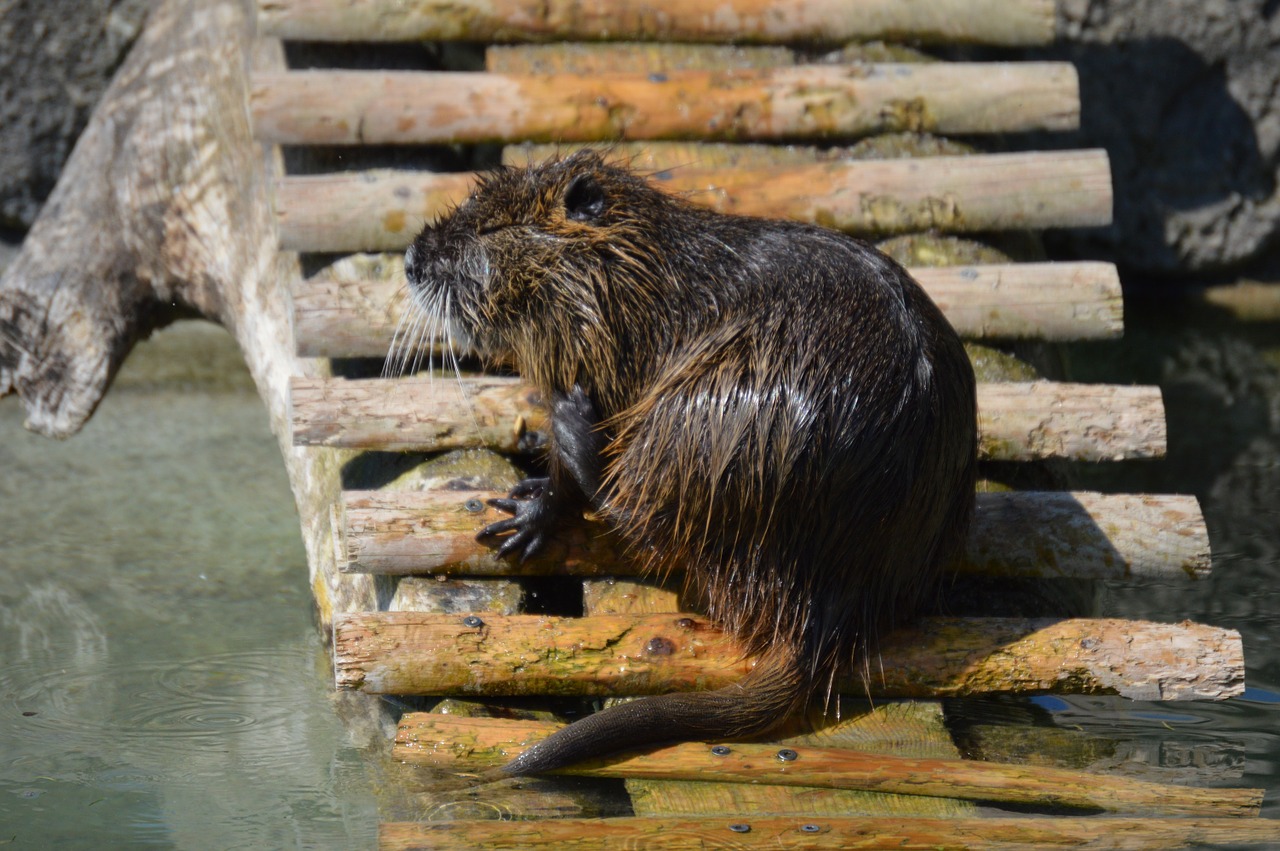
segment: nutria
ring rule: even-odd
[[[515,365],[549,402],[551,421],[547,477],[526,480],[496,505],[514,516],[487,526],[479,536],[501,540],[500,553],[527,559],[563,521],[590,511],[610,525],[655,576],[681,570],[710,617],[760,659],[743,681],[720,690],[646,697],[587,716],[524,752],[501,769],[507,775],[539,773],[590,757],[664,741],[734,739],[768,732],[866,655],[879,631],[913,616],[937,587],[938,568],[960,549],[972,511],[976,457],[975,380],[961,341],[938,309],[902,267],[860,240],[810,224],[719,214],[660,191],[631,170],[587,150],[541,165],[492,171],[456,210],[422,231],[405,255],[407,276],[415,302],[461,344]]]

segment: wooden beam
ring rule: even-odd
[[[1125,849],[1129,851],[1160,851],[1207,846],[1275,848],[1280,845],[1280,822],[1269,819],[1210,818],[1052,817],[938,818],[731,815],[712,816],[629,817],[600,819],[468,820],[380,824],[379,851],[559,851],[622,848],[698,851],[714,848],[826,851],[981,851],[985,849]]]
[[[961,63],[919,63],[818,65],[631,73],[528,75],[476,72],[306,70],[255,76],[250,102],[256,135],[265,142],[298,145],[493,143],[516,141],[598,142],[673,139],[785,141],[847,139],[898,131],[968,134],[1074,130],[1079,126],[1079,83],[1072,64],[1051,62]]]
[[[290,399],[295,444],[395,451],[438,451],[483,446],[507,452],[539,446],[531,432],[545,429],[545,415],[532,391],[516,378],[430,376],[400,379],[327,380],[298,378],[291,386]],[[978,386],[980,456],[989,460],[1023,461],[1053,458],[1098,461],[1161,457],[1167,444],[1163,407],[1158,387],[1038,382],[983,383]]]
[[[1211,567],[1209,542],[1204,520],[1194,495],[1116,495],[1080,492],[978,493],[976,512],[964,556],[953,568],[956,572],[1027,578],[1156,578],[1168,581],[1205,578]],[[601,524],[591,523],[563,529],[541,557],[521,564],[497,557],[493,546],[474,539],[481,527],[507,516],[487,504],[498,492],[451,491],[347,491],[343,500],[345,571],[394,575],[483,576],[520,575],[635,576],[641,570]]]
[[[655,175],[657,186],[722,212],[810,221],[857,234],[889,234],[934,229],[949,232],[1101,226],[1111,222],[1112,194],[1108,155],[1101,149],[879,160],[843,160],[753,169],[701,168],[692,166]],[[426,222],[433,221],[467,196],[475,180],[470,174],[379,170],[287,177],[276,183],[275,208],[283,249],[300,251],[375,251],[404,249]]]
[[[778,744],[735,743],[723,754],[712,754],[708,743],[693,742],[580,763],[555,772],[559,774],[634,779],[694,780],[820,788],[848,789],[913,796],[926,796],[1033,806],[1175,816],[1257,817],[1264,792],[1260,789],[1206,789],[1157,783],[1051,767],[867,753],[848,748],[786,745],[794,757],[785,761],[778,758]],[[410,713],[400,720],[393,755],[405,763],[454,771],[478,771],[499,766],[564,726],[555,722],[491,718],[461,718],[429,713]]]
[[[1122,334],[1123,301],[1116,268],[1110,263],[1084,262],[1076,263],[1036,263],[914,268],[910,270],[962,336],[973,338],[1069,340],[1114,338]],[[404,317],[407,300],[401,263],[397,260],[384,279],[345,280],[319,276],[299,283],[293,294],[295,340],[301,357],[386,357],[395,331]]]
[[[492,696],[571,695],[616,696],[723,687],[740,679],[753,665],[734,641],[701,616],[677,614],[560,617],[367,612],[338,616],[333,639],[337,686],[381,694],[458,694]],[[1185,622],[1179,625],[1109,619],[927,619],[913,630],[898,630],[883,638],[866,683],[855,677],[836,684],[841,693],[875,697],[951,697],[996,693],[1026,694],[1051,693],[1118,694],[1140,700],[1223,699],[1244,692],[1244,659],[1239,632]],[[658,643],[663,653],[649,652]]]
[[[595,0],[380,0],[352,4],[349,0],[258,0],[259,23],[265,32],[286,39],[321,41],[468,41],[619,40],[703,42],[788,42],[828,44],[882,39],[934,43],[973,43],[1012,46],[1047,44],[1054,38],[1055,10],[1052,0],[934,0],[926,5],[892,0],[860,0],[854,3],[834,3],[827,0],[651,0],[641,5]]]

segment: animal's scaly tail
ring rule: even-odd
[[[647,697],[615,706],[576,721],[524,751],[501,768],[488,773],[486,780],[543,773],[585,760],[658,743],[695,740],[729,740],[759,735],[774,727],[807,702],[811,689],[792,649],[767,653],[746,677],[731,686],[712,691],[677,693]]]

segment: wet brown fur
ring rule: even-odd
[[[719,691],[648,698],[598,713],[570,726],[507,767],[508,773],[534,773],[600,753],[669,739],[732,738],[767,731],[869,653],[878,632],[912,617],[936,589],[938,570],[962,545],[972,510],[976,447],[974,377],[962,345],[937,308],[900,266],[856,239],[811,225],[717,214],[663,193],[631,171],[586,151],[545,165],[493,172],[458,210],[421,234],[405,258],[415,297],[445,311],[456,333],[493,358],[508,359],[549,399],[586,398],[599,419],[584,442],[599,441],[597,454],[559,432],[549,455],[549,494],[571,510],[593,509],[658,575],[681,570],[710,615],[761,660],[743,683]],[[600,465],[598,480],[574,466],[583,460]]]

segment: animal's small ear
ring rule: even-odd
[[[603,189],[591,174],[584,174],[573,179],[566,192],[564,203],[567,217],[575,221],[588,222],[596,220],[603,214],[605,207],[605,199]]]

